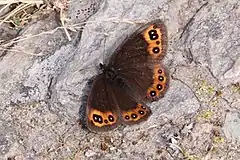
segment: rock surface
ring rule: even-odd
[[[69,42],[63,30],[55,28],[60,26],[53,11],[36,23],[30,23],[18,34],[27,37],[17,42],[7,51],[0,53],[0,159],[129,159],[181,159],[185,158],[194,159],[240,159],[240,51],[240,4],[238,0],[224,1],[212,0],[208,1],[184,0],[180,1],[156,0],[143,0],[121,1],[111,0],[105,1],[83,0],[81,1],[72,1],[69,5],[67,15],[71,20],[69,26],[84,29],[71,33],[72,41]],[[164,59],[164,64],[168,68],[171,79],[169,89],[164,98],[156,102],[149,104],[153,112],[149,120],[138,125],[130,126],[121,126],[117,130],[105,133],[92,133],[82,128],[77,120],[81,118],[83,97],[88,93],[85,89],[89,80],[99,73],[98,64],[105,61],[122,41],[142,24],[155,19],[160,19],[167,25],[169,41],[168,53]],[[29,34],[38,36],[29,36]]]

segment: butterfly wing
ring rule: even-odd
[[[132,124],[136,124],[148,119],[148,118],[151,114],[151,112],[150,108],[143,103],[142,103],[131,95],[123,90],[123,89],[117,86],[115,88],[114,86],[114,91],[113,91],[116,98],[117,103],[120,110],[120,116],[122,120],[122,123],[130,125]]]
[[[169,81],[167,72],[163,66],[159,63],[157,63],[147,62],[139,66],[138,64],[129,66],[129,68],[123,68],[120,73],[119,71],[119,76],[126,81],[126,83],[130,85],[130,89],[133,93],[135,97],[140,97],[138,98],[147,100],[154,101],[162,97],[166,91],[168,86],[168,81]]]
[[[149,59],[155,60],[159,60],[163,58],[163,57],[166,53],[167,49],[167,32],[166,28],[164,24],[161,20],[156,20],[151,22],[150,22],[140,28],[136,31],[129,37],[127,37],[125,41],[120,45],[119,45],[115,51],[115,52],[110,60],[110,65],[114,65],[115,67],[120,68],[133,63],[145,62]]]
[[[141,98],[145,98],[148,100],[155,100],[164,95],[164,94],[167,89],[169,79],[167,73],[160,61],[166,53],[167,49],[167,33],[166,28],[162,21],[157,20],[147,24],[139,29],[123,42],[121,46],[118,47],[112,57],[109,65],[116,69],[118,75],[128,82],[128,84],[131,84],[132,88]]]
[[[86,113],[86,124],[88,128],[92,131],[98,131],[98,132],[111,130],[117,128],[117,127],[120,123],[119,110],[117,106],[117,102],[114,96],[113,92],[112,87],[105,78],[103,74],[99,74],[96,78],[92,86],[92,88],[90,94],[88,98]]]

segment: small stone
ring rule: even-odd
[[[96,152],[95,152],[91,150],[87,150],[85,153],[85,156],[88,157],[88,158],[93,156],[96,155]]]
[[[115,147],[111,147],[110,150],[112,151],[118,149]]]
[[[104,142],[110,144],[113,142],[112,138],[108,137],[104,137]]]
[[[223,127],[223,130],[227,138],[230,139],[240,141],[240,129],[239,131],[240,125],[240,113],[236,112],[229,112],[226,116],[225,123]]]
[[[105,151],[109,148],[107,144],[105,143],[101,143],[101,150]]]

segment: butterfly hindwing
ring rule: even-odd
[[[108,83],[103,74],[97,76],[95,81],[94,82],[92,87],[91,92],[88,98],[86,116],[86,123],[88,128],[93,131],[106,131],[111,130],[117,127],[120,123],[119,110],[117,106],[117,103],[114,97],[113,91],[111,87]]]
[[[131,84],[131,89],[134,90],[135,97],[139,97],[143,100],[148,100],[152,101],[162,98],[168,87],[169,78],[167,73],[164,67],[160,64],[154,63],[149,63],[151,62],[140,65],[135,65],[135,67],[133,63],[132,67],[122,69],[118,76],[120,76],[128,83],[126,84]]]
[[[114,95],[116,96],[116,100],[119,108],[120,110],[120,116],[122,120],[122,123],[130,125],[139,123],[142,121],[147,120],[150,115],[151,115],[151,111],[150,108],[143,103],[132,95],[130,95],[130,92],[126,92],[126,91],[119,87],[114,87]]]

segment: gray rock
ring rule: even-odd
[[[0,159],[14,158],[19,159],[153,159],[181,159],[185,158],[208,159],[218,159],[222,157],[226,159],[230,156],[234,159],[240,159],[239,144],[235,139],[239,136],[238,112],[240,108],[239,101],[240,96],[239,91],[239,59],[240,55],[239,4],[238,0],[224,1],[187,1],[147,0],[119,1],[112,0],[104,1],[72,1],[69,5],[66,16],[71,20],[67,24],[71,29],[76,28],[77,32],[69,31],[72,41],[68,41],[64,31],[58,28],[60,23],[54,12],[34,23],[29,23],[18,35],[24,37],[10,46],[9,51],[0,55]],[[105,62],[111,56],[115,48],[130,34],[144,23],[155,19],[160,19],[167,25],[169,41],[168,53],[164,59],[164,63],[169,72],[171,78],[168,91],[163,98],[156,102],[148,104],[153,112],[148,121],[132,126],[121,126],[116,130],[105,133],[92,133],[82,128],[79,124],[79,112],[84,114],[84,98],[89,92],[88,81],[99,73],[99,62]],[[29,34],[38,36],[29,36]],[[225,143],[221,142],[223,138]]]
[[[225,123],[223,127],[224,132],[226,136],[228,139],[232,139],[234,141],[240,141],[240,113],[236,112],[231,113],[231,112],[226,115]]]

